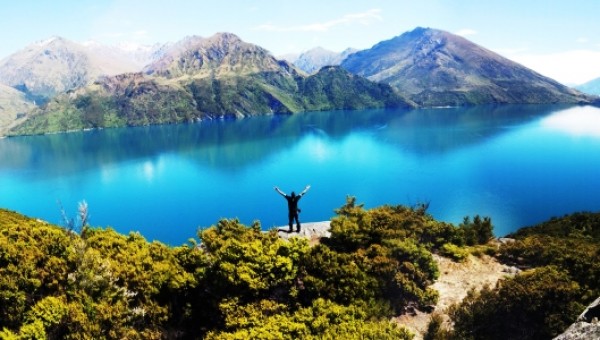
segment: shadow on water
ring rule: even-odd
[[[223,171],[236,171],[292,147],[305,136],[312,135],[321,138],[340,140],[355,132],[371,133],[379,140],[412,153],[423,155],[447,152],[474,144],[504,133],[507,127],[525,124],[555,111],[562,110],[562,106],[529,105],[525,106],[503,105],[440,109],[339,111],[305,113],[288,116],[259,117],[241,120],[209,121],[193,124],[169,125],[98,130],[39,136],[14,137],[0,140],[0,171],[20,171],[24,169],[36,169],[21,174],[35,179],[37,171],[43,172],[42,177],[66,175],[113,164],[144,158],[152,158],[167,153],[177,153],[202,166],[207,166]]]

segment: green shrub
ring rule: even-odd
[[[578,284],[570,279],[567,273],[559,270],[555,267],[543,267],[518,274],[514,277],[499,281],[494,289],[486,287],[478,293],[471,291],[463,301],[450,309],[450,315],[454,323],[454,336],[458,339],[549,339],[555,337],[567,328],[576,318],[582,307],[577,301],[580,296],[580,288]]]
[[[448,257],[456,261],[460,262],[464,261],[468,258],[469,254],[469,251],[463,247],[460,247],[454,244],[448,243],[446,243],[441,247],[440,252],[441,255]]]

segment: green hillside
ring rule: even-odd
[[[265,72],[243,76],[229,76],[218,78],[203,78],[171,80],[138,74],[128,74],[107,78],[76,93],[59,96],[31,115],[27,121],[9,132],[14,135],[47,133],[96,128],[191,122],[199,120],[232,117],[242,117],[267,114],[289,114],[304,111],[354,109],[394,107],[412,107],[387,85],[378,84],[353,75],[339,68],[327,68],[312,76],[292,76],[276,72]]]
[[[270,114],[289,114],[303,111],[401,107],[413,107],[412,103],[405,100],[388,85],[379,84],[351,74],[340,68],[327,68],[316,74],[307,76],[286,62],[277,60],[265,49],[243,41],[233,34],[220,33],[208,38],[189,37],[170,47],[162,57],[144,68],[144,72],[120,74],[99,79],[92,84],[60,95],[36,110],[28,113],[24,123],[11,130],[9,134],[37,134],[96,128],[190,122],[199,120],[241,117]]]

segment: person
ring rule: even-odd
[[[301,227],[298,214],[301,211],[298,207],[298,202],[303,195],[310,189],[310,185],[307,185],[301,193],[297,195],[292,190],[291,195],[288,195],[283,192],[275,185],[274,189],[287,200],[288,206],[289,229],[288,232],[293,232],[293,225],[294,219],[296,222],[296,231],[299,232]]]

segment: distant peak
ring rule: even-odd
[[[416,28],[409,32],[407,32],[407,34],[412,35],[430,35],[445,32],[445,31],[433,28],[427,27],[416,27]]]
[[[215,40],[234,41],[241,41],[241,39],[236,35],[232,33],[226,32],[218,32],[209,38],[209,40]]]
[[[444,31],[439,29],[428,27],[423,27],[419,26],[414,29],[409,33],[416,33],[433,32],[441,32]]]
[[[38,41],[36,44],[40,46],[44,46],[49,45],[55,43],[63,43],[68,41],[64,38],[59,36],[51,36],[51,37],[44,40]]]
[[[96,47],[103,46],[103,44],[97,41],[93,40],[88,40],[81,43],[81,45],[85,47]]]

